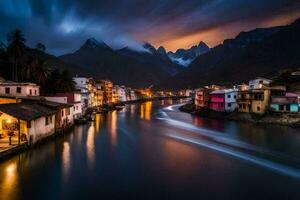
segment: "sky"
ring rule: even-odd
[[[92,37],[105,42],[114,48],[120,48],[127,46],[140,50],[142,42],[149,42],[157,47],[162,45],[169,51],[174,51],[179,48],[188,48],[203,41],[212,47],[222,43],[224,39],[235,37],[239,32],[261,27],[267,27],[288,24],[300,17],[300,0],[295,0],[0,0],[0,41],[6,41],[7,33],[17,28],[21,29],[24,33],[29,46],[35,46],[36,43],[41,42],[47,46],[47,52],[58,55],[75,51],[83,44],[85,40]]]

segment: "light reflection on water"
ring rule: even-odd
[[[113,147],[117,145],[117,111],[114,111],[108,114],[108,123],[109,127],[110,137],[111,144]]]
[[[150,121],[151,119],[152,105],[152,101],[147,101],[149,102],[142,103],[140,106],[140,118],[145,120]]]
[[[65,141],[63,144],[62,159],[62,177],[64,182],[68,181],[70,174],[71,159],[70,154],[70,146],[69,142]]]
[[[89,128],[87,134],[86,146],[87,152],[87,163],[89,168],[92,169],[94,168],[95,162],[95,126],[92,124]]]
[[[88,195],[93,199],[114,199],[112,195],[117,194],[125,198],[129,193],[140,199],[160,199],[154,197],[164,197],[166,190],[170,198],[191,199],[188,197],[196,197],[193,199],[212,199],[216,193],[222,199],[223,192],[227,194],[226,198],[236,195],[242,200],[243,192],[250,193],[249,188],[259,192],[268,191],[271,196],[266,195],[262,197],[284,197],[285,192],[296,194],[297,182],[287,176],[283,176],[266,169],[275,166],[271,164],[264,168],[259,166],[266,165],[266,161],[254,159],[254,154],[250,156],[244,154],[250,151],[268,155],[277,150],[294,158],[299,155],[300,138],[296,130],[285,128],[258,126],[233,122],[193,117],[185,113],[178,112],[176,106],[165,107],[175,102],[164,100],[164,107],[160,106],[162,102],[149,102],[127,105],[123,112],[112,112],[105,115],[96,115],[95,121],[82,126],[74,127],[74,133],[67,134],[28,152],[15,156],[11,159],[0,163],[0,199],[30,199],[34,194],[36,198],[31,199],[83,199]],[[243,161],[249,160],[257,162],[258,166]],[[277,171],[288,168],[279,168],[275,164]],[[165,119],[158,121],[157,116]],[[240,153],[235,150],[247,150]],[[200,198],[202,194],[207,194],[207,196]],[[281,187],[285,190],[275,190]]]

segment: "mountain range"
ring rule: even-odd
[[[247,81],[258,76],[264,76],[268,78],[271,78],[281,70],[286,69],[296,69],[300,67],[300,18],[290,25],[267,28],[260,28],[247,32],[242,32],[235,38],[226,40],[221,44],[211,49],[206,53],[197,57],[186,69],[160,84],[160,88],[194,88],[210,84],[226,84],[224,85],[237,84]]]
[[[57,57],[35,49],[28,48],[26,50],[27,55],[40,57],[45,59],[53,66],[59,69],[68,69],[74,75],[90,76],[96,79],[109,79],[118,84],[124,84],[133,87],[147,87],[151,85],[161,89],[166,88],[176,89],[187,88],[193,88],[210,84],[239,84],[257,76],[263,76],[270,78],[276,74],[281,70],[289,68],[295,69],[300,67],[300,18],[290,25],[267,28],[260,28],[246,32],[242,32],[232,39],[227,39],[221,44],[213,48],[209,48],[203,41],[189,49],[179,49],[174,52],[167,52],[164,47],[155,48],[154,46],[147,42],[143,44],[144,50],[137,50],[127,47],[117,50],[112,48],[104,42],[91,38],[86,40],[79,49],[74,52]],[[2,62],[0,57],[1,73],[5,74],[5,70],[6,62]]]
[[[197,45],[193,46],[189,49],[179,49],[174,53],[170,51],[169,53],[168,51],[168,57],[174,62],[185,67],[189,65],[195,58],[208,52],[211,49],[202,41]],[[164,47],[159,47],[162,48]]]
[[[127,47],[117,50],[113,49],[103,42],[100,42],[92,38],[86,41],[78,50],[73,53],[63,55],[59,57],[64,62],[79,66],[79,68],[72,69],[77,73],[77,70],[84,69],[86,75],[92,76],[97,79],[109,79],[118,84],[124,84],[135,87],[145,87],[153,84],[157,84],[162,80],[164,80],[177,73],[181,70],[180,66],[172,62],[168,57],[161,54],[151,45],[147,43],[144,45],[145,51],[137,51]]]

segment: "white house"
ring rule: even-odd
[[[75,92],[72,92],[68,93],[58,93],[52,96],[49,96],[45,97],[46,100],[54,102],[73,105],[72,113],[74,119],[77,119],[83,115],[83,104],[81,100],[81,93]]]
[[[73,77],[73,81],[75,82],[75,87],[79,89],[87,89],[85,90],[89,89],[87,87],[89,79],[90,78],[82,77]]]
[[[125,102],[127,100],[126,97],[126,90],[125,86],[121,86],[115,85],[113,89],[113,93],[115,89],[116,95],[115,99],[116,98],[118,98],[118,102]],[[113,95],[114,97],[114,94]]]
[[[257,78],[249,81],[249,89],[261,89],[263,85],[268,85],[273,81],[271,80],[266,78],[260,77]]]
[[[0,95],[11,96],[20,97],[35,96],[39,96],[40,94],[40,87],[34,83],[26,83],[8,82],[0,82]]]
[[[80,92],[82,97],[81,98],[82,103],[84,103],[84,107],[89,108],[87,107],[92,107],[97,106],[97,98],[96,100],[97,89],[95,85],[93,80],[92,78],[80,77],[73,77],[74,83],[75,81],[75,86],[76,90]]]
[[[228,89],[224,90],[225,92],[225,111],[227,112],[231,112],[235,111],[238,107],[237,100],[238,90],[236,89]]]
[[[42,139],[52,135],[55,133],[55,117],[56,111],[40,105],[33,103],[16,103],[14,104],[4,104],[0,105],[0,133],[2,138],[6,138],[11,137],[14,143],[22,143],[27,142],[30,144],[34,144]]]
[[[133,101],[137,100],[137,97],[136,92],[132,89],[130,89],[130,100]]]

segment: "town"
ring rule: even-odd
[[[110,80],[102,80],[96,81],[92,78],[76,76],[73,79],[75,86],[75,91],[72,92],[58,93],[40,96],[40,86],[35,83],[6,81],[2,79],[0,83],[0,136],[1,154],[10,154],[10,150],[17,146],[31,146],[47,138],[56,134],[62,133],[75,124],[83,121],[88,114],[97,113],[105,113],[111,110],[118,110],[123,108],[125,103],[133,103],[141,101],[152,100],[161,98],[180,97],[190,97],[192,90],[183,90],[176,93],[172,92],[165,92],[161,91],[153,93],[151,88],[141,89],[134,89],[124,86],[114,85]],[[88,115],[92,118],[94,116]]]
[[[235,86],[231,88],[225,86],[213,85],[207,86],[193,90],[189,89],[177,91],[159,91],[153,92],[151,87],[142,89],[134,89],[125,86],[114,85],[112,81],[106,80],[100,80],[96,81],[92,78],[77,76],[73,78],[75,86],[75,91],[45,95],[40,96],[40,86],[34,83],[6,81],[2,79],[0,83],[0,128],[1,146],[2,152],[9,150],[16,146],[30,146],[56,134],[62,133],[72,126],[76,123],[84,122],[87,116],[93,121],[93,113],[106,113],[111,110],[119,110],[123,108],[125,103],[133,103],[174,97],[183,98],[192,98],[194,107],[188,111],[195,113],[208,110],[225,113],[237,112],[238,113],[252,113],[261,115],[267,112],[300,114],[300,92],[299,83],[291,86],[282,83],[277,83],[269,79],[260,77],[249,81],[249,84],[243,84]],[[298,80],[300,75],[300,70],[298,71],[290,72],[290,76]]]
[[[228,88],[221,86],[215,85],[207,86],[202,88],[196,89],[195,94],[195,100],[194,102],[197,109],[208,109],[221,112],[231,112],[236,111],[244,113],[248,113],[263,114],[268,111],[277,112],[300,113],[300,90],[299,86],[296,88],[287,89],[286,85],[272,85],[272,80],[261,77],[257,78],[249,81],[249,84],[244,84],[235,86],[232,88]],[[300,72],[294,72],[295,76],[299,76]]]

